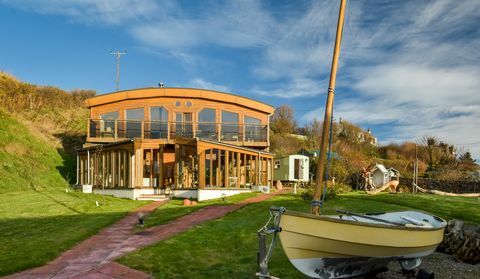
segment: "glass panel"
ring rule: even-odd
[[[261,120],[253,117],[247,116],[245,116],[244,119],[245,124],[254,124],[259,125],[261,124]]]
[[[147,126],[150,130],[149,137],[153,139],[167,138],[168,128],[168,112],[165,108],[161,107],[152,107],[150,110],[150,116],[151,122]]]
[[[219,160],[217,163],[218,169],[218,180],[217,187],[225,187],[225,161],[225,150],[218,150],[217,152]]]
[[[118,110],[114,112],[111,112],[99,115],[102,120],[100,122],[100,137],[114,137],[115,121],[116,120],[118,120],[119,116]]]
[[[110,152],[106,152],[105,155],[105,159],[106,163],[105,164],[106,182],[105,187],[111,187],[112,185],[112,180],[111,163],[111,154]]]
[[[222,123],[225,123],[238,124],[238,113],[235,113],[226,111],[222,111]]]
[[[116,112],[111,112],[103,114],[100,115],[100,119],[107,120],[118,120],[119,116],[119,115],[118,111],[114,111]]]
[[[152,173],[152,166],[153,162],[152,153],[150,150],[144,150],[143,159],[143,177],[142,186],[147,187],[151,186],[151,178],[150,180]]]
[[[150,120],[155,121],[168,121],[168,112],[165,108],[161,107],[152,107],[150,110]]]
[[[208,139],[216,139],[216,123],[215,125],[216,120],[215,109],[204,109],[198,113],[198,124],[196,134],[196,136],[201,138]]]
[[[198,114],[198,121],[201,122],[210,122],[208,123],[216,122],[215,109],[206,109],[208,108],[201,110]]]
[[[140,108],[136,109],[132,109],[126,110],[126,119],[129,120],[144,120],[144,110],[143,108]]]
[[[245,139],[246,141],[255,142],[264,141],[263,136],[261,121],[260,119],[255,118],[247,116],[244,117],[245,127]]]
[[[144,109],[142,108],[137,108],[139,109],[134,109],[126,110],[126,137],[129,138],[142,137],[141,132],[141,128],[142,122],[141,122],[144,118]]]
[[[153,152],[153,179],[152,186],[157,187],[159,186],[159,172],[160,168],[159,155],[159,151],[158,149],[154,149]]]
[[[238,113],[235,113],[226,111],[222,111],[222,127],[221,132],[222,130],[221,140],[228,141],[238,141],[240,137],[238,121]]]
[[[185,137],[191,137],[193,136],[192,129],[192,113],[176,113],[176,136]]]
[[[237,184],[238,177],[237,176],[237,163],[236,152],[229,152],[229,159],[228,170],[229,174],[228,183],[228,187],[236,188]]]

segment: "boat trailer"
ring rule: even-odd
[[[274,247],[279,233],[283,229],[279,226],[281,215],[286,209],[282,207],[273,207],[273,206],[269,209],[270,217],[264,226],[257,231],[257,233],[259,244],[259,250],[257,254],[257,260],[259,271],[255,275],[261,279],[280,279],[270,275],[268,269],[268,262],[273,252]],[[267,235],[273,235],[269,246],[267,250]],[[269,227],[271,222],[274,223]]]

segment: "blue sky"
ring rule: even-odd
[[[156,86],[161,80],[166,86],[205,88],[235,93],[263,101],[274,106],[288,104],[294,108],[297,120],[301,126],[316,117],[322,120],[338,10],[339,1],[258,1],[254,0],[234,1],[66,0],[0,0],[0,31],[2,35],[0,46],[0,69],[31,83],[57,86],[69,90],[77,88],[97,90],[100,94],[115,91],[115,58],[108,53],[113,50],[125,50],[129,53],[121,59],[121,89]],[[365,128],[371,127],[381,143],[409,140],[418,141],[425,135],[433,135],[473,153],[476,158],[480,157],[480,0],[394,1],[372,1],[349,1],[336,91],[335,116],[344,118]]]

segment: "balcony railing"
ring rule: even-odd
[[[168,140],[183,137],[192,138],[196,137],[204,139],[231,142],[268,142],[268,125],[246,124],[220,123],[194,122],[175,122],[153,121],[115,120],[89,119],[89,132],[88,136],[90,139],[99,138],[109,141],[138,138],[145,139],[163,139]]]

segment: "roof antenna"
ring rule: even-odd
[[[117,50],[116,52],[112,51],[109,53],[116,56],[116,91],[119,91],[120,72],[120,59],[121,55],[125,55],[128,53],[125,51],[121,52]]]

